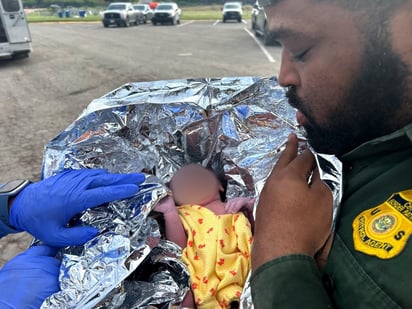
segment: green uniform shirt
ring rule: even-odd
[[[408,239],[412,230],[412,123],[402,129],[391,134],[365,143],[341,158],[343,163],[343,197],[335,236],[326,267],[320,272],[311,256],[291,255],[278,258],[264,264],[253,273],[251,279],[251,288],[253,301],[255,308],[401,308],[412,308],[412,241]]]

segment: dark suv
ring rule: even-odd
[[[255,33],[256,36],[262,36],[264,45],[275,45],[275,41],[272,39],[268,30],[267,22],[267,18],[264,10],[262,6],[261,7],[259,3],[257,0],[253,6],[253,8],[251,14],[251,25],[252,29]]]

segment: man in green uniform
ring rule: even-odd
[[[412,0],[260,0],[267,14],[269,30],[282,46],[282,57],[278,82],[288,88],[289,103],[297,109],[297,120],[306,129],[309,142],[317,152],[335,154],[343,162],[343,197],[335,231],[331,234],[332,195],[320,179],[312,154],[307,150],[298,156],[296,136],[290,136],[286,147],[262,191],[257,209],[252,259],[251,288],[254,308],[412,308],[412,295],[410,285],[412,274],[412,242],[409,238],[412,231],[412,38],[410,34],[412,27]]]

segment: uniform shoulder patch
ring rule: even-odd
[[[402,252],[409,238],[412,231],[412,190],[408,190],[395,193],[388,198],[385,202],[373,208],[364,211],[357,216],[353,222],[353,237],[355,250],[369,255],[373,255],[383,259],[390,259]]]

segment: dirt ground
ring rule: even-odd
[[[145,25],[127,28],[105,28],[99,23],[82,23],[30,24],[33,50],[29,58],[17,60],[0,60],[0,67],[0,183],[19,178],[28,178],[35,181],[40,179],[44,145],[70,124],[92,100],[101,96],[128,82],[151,81],[195,77],[253,76],[272,76],[277,72],[279,63],[268,62],[258,45],[245,29],[250,29],[250,24],[237,23],[215,24],[211,21],[190,23],[174,27]],[[0,240],[0,265],[27,247],[32,238],[24,233],[8,236]],[[269,47],[269,51],[275,59],[279,59],[280,51],[278,47]]]

